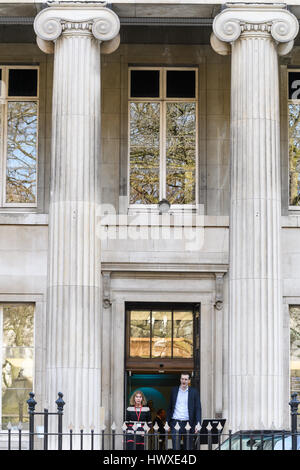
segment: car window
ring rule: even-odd
[[[273,435],[264,436],[258,435],[254,436],[248,435],[244,435],[241,439],[238,435],[231,438],[231,450],[263,450],[279,450],[283,449],[283,437],[281,434],[272,436]],[[291,436],[286,436],[284,440],[284,449],[289,450],[291,449]],[[229,450],[230,442],[228,438],[221,446],[221,450]],[[298,448],[300,451],[300,436],[298,436]]]
[[[262,441],[260,436],[256,437],[250,436],[251,435],[246,435],[241,437],[237,436],[232,437],[231,442],[231,450],[260,450],[262,445]],[[229,450],[230,442],[228,438],[221,446],[221,450]]]

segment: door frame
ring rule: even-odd
[[[125,348],[124,355],[124,409],[126,409],[127,393],[127,385],[128,375],[132,373],[140,374],[144,373],[148,374],[161,373],[171,374],[186,371],[190,371],[195,386],[200,392],[201,364],[201,304],[193,302],[125,302],[125,339],[124,344]],[[172,310],[186,310],[193,311],[193,357],[190,359],[165,358],[138,360],[131,360],[128,355],[130,337],[128,315],[128,311],[132,309],[143,309],[147,310],[162,309]]]

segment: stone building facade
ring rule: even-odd
[[[1,192],[0,229],[1,243],[0,312],[2,368],[1,426],[23,419],[23,408],[28,391],[33,388],[38,403],[43,407],[54,402],[59,391],[64,392],[66,422],[78,426],[122,424],[129,394],[141,386],[157,408],[166,406],[172,383],[177,383],[180,370],[192,371],[192,383],[199,388],[204,417],[225,417],[230,429],[288,428],[290,389],[299,391],[300,361],[300,243],[300,137],[298,89],[300,85],[299,8],[297,1],[244,3],[201,0],[181,1],[172,0],[137,1],[118,0],[110,2],[0,2],[1,136]]]

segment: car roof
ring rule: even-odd
[[[254,434],[264,434],[285,433],[290,433],[290,431],[282,430],[272,430],[266,429],[268,430],[243,430],[234,432],[232,435],[249,434],[253,435]]]

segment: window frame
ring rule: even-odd
[[[198,309],[198,304],[190,303],[184,303],[146,302],[128,302],[125,306],[125,369],[128,370],[135,371],[160,370],[160,364],[163,364],[163,370],[167,371],[178,370],[194,370],[195,358],[195,352],[196,312]],[[165,310],[172,311],[172,322],[171,327],[172,331],[171,346],[171,356],[165,357],[151,356],[151,351],[152,347],[151,342],[153,338],[150,327],[149,346],[149,357],[145,358],[141,357],[130,356],[130,314],[132,310],[141,311],[147,310],[152,311],[156,311]],[[193,322],[193,326],[192,339],[193,343],[192,348],[192,356],[188,358],[183,357],[173,356],[173,346],[174,332],[173,315],[175,311],[186,312],[192,312]]]
[[[3,355],[3,308],[6,306],[14,306],[27,305],[25,306],[33,305],[33,344],[32,348],[33,354],[32,380],[32,384],[33,390],[35,387],[35,366],[36,360],[35,356],[36,352],[35,341],[36,337],[35,336],[36,314],[36,302],[16,301],[17,302],[11,301],[5,302],[1,301],[0,304],[0,355],[1,371],[2,371]],[[0,400],[0,435],[7,432],[2,425],[2,373],[1,374],[1,379],[0,383],[1,387]],[[21,431],[26,434],[30,431],[26,430]]]
[[[158,213],[158,204],[130,204],[130,127],[131,123],[130,118],[130,105],[132,102],[147,103],[155,102],[160,104],[160,126],[159,163],[159,201],[166,198],[166,181],[167,171],[166,164],[166,126],[167,122],[166,115],[167,103],[171,102],[176,103],[180,102],[185,103],[189,102],[195,104],[195,202],[192,204],[171,204],[171,212],[185,210],[195,211],[199,203],[199,177],[198,173],[199,163],[199,135],[198,124],[199,120],[198,115],[199,111],[198,94],[198,67],[194,66],[128,66],[128,127],[127,131],[128,139],[128,147],[127,184],[127,190],[128,198],[127,202],[129,212],[151,212]],[[159,97],[155,98],[151,97],[143,97],[139,98],[135,97],[131,97],[131,70],[159,70]],[[195,98],[167,98],[166,94],[167,90],[167,71],[195,71]]]
[[[300,211],[300,205],[291,205],[290,202],[290,159],[289,138],[289,105],[292,104],[298,104],[300,107],[300,98],[298,99],[293,99],[289,98],[289,73],[292,72],[298,72],[300,76],[300,68],[287,68],[287,122],[287,142],[288,164],[288,207],[289,211]]]
[[[0,126],[0,137],[1,141],[0,150],[1,154],[0,159],[0,167],[2,186],[0,193],[0,207],[5,208],[37,208],[38,204],[38,188],[39,170],[38,166],[39,158],[39,131],[40,109],[39,84],[40,82],[40,69],[39,65],[0,65],[0,68],[2,72],[2,81],[5,85],[1,87],[0,102],[0,106],[3,107],[3,122]],[[35,191],[36,199],[34,203],[30,203],[26,202],[22,203],[10,202],[6,202],[6,198],[7,176],[6,172],[7,168],[7,135],[8,125],[7,121],[8,103],[11,102],[33,102],[37,104],[37,116],[36,147],[36,168]],[[8,90],[9,70],[12,69],[33,69],[37,70],[37,94],[34,96],[8,96]]]
[[[298,308],[300,311],[300,303],[290,303],[288,304],[289,318],[289,362],[289,395],[291,396],[292,391],[291,368],[291,344],[291,309],[294,308]],[[299,388],[300,386],[300,379],[299,381]],[[297,390],[296,393],[299,393]]]

